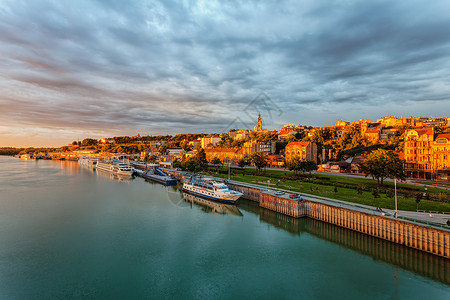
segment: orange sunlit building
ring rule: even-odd
[[[294,158],[297,157],[304,161],[313,161],[317,164],[317,147],[316,143],[310,142],[291,142],[286,146],[285,151],[285,155],[286,161],[289,161]]]
[[[450,133],[435,134],[433,128],[422,128],[420,129],[413,129],[406,132],[404,148],[405,168],[406,175],[413,178],[432,179],[449,179],[450,165]]]
[[[436,179],[450,180],[450,133],[444,133],[440,134],[437,134],[434,141],[432,145],[433,151],[433,168],[435,172]]]

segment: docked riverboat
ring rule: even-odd
[[[158,168],[157,167],[153,167],[152,169],[144,171],[138,176],[140,176],[146,179],[152,180],[161,183],[165,185],[176,185],[177,183],[177,179],[172,175],[167,174]]]
[[[230,190],[226,184],[210,179],[201,178],[192,176],[192,177],[184,179],[183,186],[183,190],[189,193],[209,199],[229,203],[235,203],[243,194],[236,191]]]
[[[129,163],[122,162],[115,160],[113,161],[98,161],[96,165],[96,169],[99,170],[108,172],[115,175],[124,176],[131,176],[133,175],[133,171],[129,164]]]

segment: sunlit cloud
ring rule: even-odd
[[[5,0],[0,3],[0,127],[25,132],[30,128],[41,134],[53,132],[54,144],[64,144],[78,138],[122,135],[220,131],[234,120],[254,97],[263,90],[284,113],[280,116],[265,122],[272,130],[284,123],[298,123],[314,125],[331,125],[338,119],[378,118],[384,115],[423,115],[446,116],[449,104],[450,52],[450,33],[449,2],[339,1],[331,4],[327,1],[248,1],[244,2],[202,1],[20,1]],[[0,146],[9,145],[11,140],[0,134]]]

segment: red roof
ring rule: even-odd
[[[379,133],[379,130],[366,130],[365,133]]]
[[[279,131],[279,135],[285,135],[290,133],[295,130],[291,129],[282,129]]]
[[[211,152],[233,152],[233,153],[238,151],[241,149],[235,148],[216,148],[212,149],[205,149],[205,151],[206,153]]]
[[[297,145],[302,146],[306,146],[310,144],[312,142],[299,141],[301,142],[291,142],[285,147]]]
[[[436,140],[440,138],[445,138],[449,140],[450,140],[450,133],[440,133],[442,134],[437,134],[436,138],[434,139]]]
[[[421,129],[412,129],[415,130],[418,134],[419,136],[424,135],[424,134],[429,135],[433,134],[433,128],[425,128]]]

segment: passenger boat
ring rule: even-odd
[[[144,178],[148,179],[161,183],[165,185],[176,185],[177,183],[177,179],[172,175],[167,174],[158,168],[157,167],[153,167],[152,169],[144,171],[140,174],[138,175]]]
[[[189,178],[184,179],[183,186],[183,190],[187,192],[213,200],[229,203],[235,203],[243,194],[236,191],[230,190],[226,184],[210,179],[201,178],[193,176]]]
[[[129,163],[122,162],[115,160],[113,161],[98,161],[96,165],[96,169],[99,170],[108,172],[115,175],[124,176],[131,176],[133,175],[133,171],[129,164]]]

